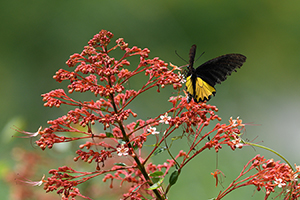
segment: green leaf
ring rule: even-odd
[[[167,149],[165,147],[161,147],[159,148],[158,148],[154,151],[153,155],[157,155],[161,153]]]
[[[159,188],[162,183],[164,179],[165,178],[162,178],[157,181],[159,182],[154,183],[152,186],[147,189],[148,190],[153,190]]]
[[[113,134],[109,132],[105,132],[106,136],[106,137],[111,138],[115,137],[114,136]]]
[[[154,172],[148,175],[151,177],[155,177],[162,176],[164,173],[161,171],[158,171]]]
[[[160,179],[159,177],[155,177],[151,178],[151,179],[153,183],[157,183]]]
[[[133,192],[137,191],[140,187],[142,185],[138,185],[132,192]]]
[[[120,144],[126,144],[126,142],[121,139],[119,139],[118,142]]]
[[[171,186],[175,184],[177,181],[179,174],[180,173],[176,170],[177,171],[174,171],[171,175],[169,179],[169,182]]]
[[[150,145],[143,145],[149,147],[155,147],[159,145],[155,144],[152,144]]]
[[[176,141],[174,140],[182,139],[182,136],[174,136],[176,137],[172,137],[171,140]]]
[[[137,145],[133,146],[132,144],[134,150],[138,149],[140,147]]]
[[[139,120],[134,127],[134,130],[139,126],[140,122]]]
[[[114,163],[114,165],[121,166],[128,166],[124,163]]]

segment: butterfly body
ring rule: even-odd
[[[196,50],[196,45],[193,45],[190,50],[189,58],[190,57],[186,81],[186,88],[189,98],[193,98],[195,102],[201,102],[208,101],[211,97],[215,95],[216,91],[214,87],[216,83],[220,83],[226,79],[232,72],[241,67],[246,60],[246,56],[239,54],[228,54],[220,56],[206,62],[195,69],[193,66]]]

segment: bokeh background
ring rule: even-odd
[[[34,180],[38,180],[51,168],[56,168],[67,163],[72,163],[75,145],[43,151],[36,147],[33,140],[11,137],[15,134],[14,126],[34,132],[41,126],[46,126],[48,120],[57,118],[67,112],[67,108],[45,108],[40,95],[53,89],[65,88],[65,84],[58,84],[52,77],[58,69],[68,67],[64,64],[71,54],[81,51],[90,39],[102,29],[110,30],[115,35],[114,40],[122,36],[130,46],[146,47],[151,50],[150,58],[158,56],[163,60],[180,66],[187,64],[175,54],[175,49],[180,56],[188,60],[188,53],[192,44],[197,44],[197,53],[206,52],[195,64],[199,65],[207,60],[226,53],[240,53],[248,56],[245,65],[220,85],[216,86],[217,94],[209,103],[217,106],[224,123],[231,117],[240,116],[244,123],[255,124],[247,126],[244,138],[269,147],[281,153],[292,163],[300,164],[299,152],[300,148],[299,144],[300,96],[299,92],[300,58],[300,2],[291,0],[283,1],[276,0],[248,1],[229,0],[225,1],[215,0],[181,1],[175,0],[129,1],[94,1],[75,1],[15,0],[0,2],[1,29],[0,34],[0,68],[1,72],[0,87],[1,100],[0,109],[1,113],[0,118],[1,135],[0,148],[1,152],[0,165],[0,196],[4,199],[25,199],[26,195],[19,191],[35,193],[35,198],[40,200],[44,193],[42,188],[24,188],[15,181],[15,177],[22,179],[22,173],[29,173]],[[217,155],[214,151],[208,151],[199,156],[184,169],[177,183],[169,192],[169,199],[208,199],[216,196],[222,186],[215,187],[215,181],[210,173],[217,167],[225,173],[221,184],[226,187],[239,173],[248,160],[258,154],[278,160],[277,156],[257,148],[247,147],[232,152],[228,147],[224,147]],[[142,96],[133,106],[133,110],[145,119],[163,112],[172,106],[167,102],[168,96],[175,95],[170,87],[162,90],[159,95],[154,91]],[[263,199],[263,192],[256,192],[253,186],[237,190],[224,199]],[[97,189],[107,199],[118,199],[109,188],[108,184],[101,184]],[[167,154],[161,154],[152,160],[157,163],[165,160]],[[182,147],[180,141],[175,141],[174,152]],[[55,193],[48,199],[61,199]],[[133,87],[138,86],[139,81],[129,83]],[[31,166],[29,172],[25,165]],[[95,183],[102,182],[100,177]],[[95,195],[92,199],[101,199]]]

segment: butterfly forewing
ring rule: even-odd
[[[229,75],[238,68],[240,68],[246,60],[246,57],[240,54],[226,54],[213,59],[206,62],[198,67],[195,72],[197,76],[201,78],[212,86],[215,86],[216,83],[220,83],[225,80],[226,80],[227,76]]]

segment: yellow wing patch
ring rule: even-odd
[[[200,78],[198,76],[196,80],[195,98],[197,102],[201,101],[201,102],[205,100],[209,100],[210,99],[212,95],[214,95],[216,91],[214,87],[211,86]]]
[[[187,92],[193,96],[194,96],[193,92],[193,88],[191,78],[191,76],[188,76],[186,79],[186,88]]]
[[[211,98],[211,96],[215,94],[216,92],[215,88],[211,86],[200,78],[198,76],[196,79],[195,89],[193,87],[191,76],[188,76],[186,80],[186,88],[188,93],[193,97],[196,102],[202,102]],[[195,90],[195,94],[194,93]]]

